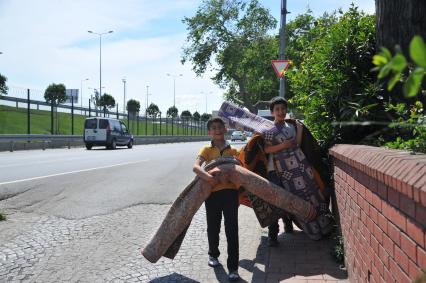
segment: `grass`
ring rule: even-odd
[[[192,129],[181,125],[177,125],[175,120],[173,127],[173,134],[172,129],[171,120],[166,124],[163,117],[160,130],[159,118],[153,122],[148,120],[146,124],[146,119],[142,118],[138,122],[130,119],[129,128],[133,135],[161,135],[176,135],[206,135],[206,130]],[[0,105],[0,134],[27,134],[27,109],[8,106]],[[30,134],[51,134],[51,111],[30,109]],[[71,113],[58,112],[54,114],[54,128],[55,134],[71,135]],[[74,111],[74,135],[83,135],[84,120],[89,116],[81,115],[79,111]],[[123,121],[127,126],[127,118]],[[109,116],[115,118],[114,113]]]

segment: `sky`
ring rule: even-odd
[[[187,30],[181,19],[193,16],[202,1],[188,0],[52,0],[0,0],[0,73],[8,78],[7,84],[10,89],[9,96],[22,96],[27,88],[31,89],[35,95],[40,97],[50,83],[63,83],[69,89],[82,89],[83,105],[87,106],[89,97],[100,84],[100,60],[99,35],[87,33],[90,30],[97,33],[114,32],[102,35],[102,83],[103,91],[114,96],[121,112],[123,110],[124,92],[123,77],[126,81],[126,100],[133,98],[141,102],[141,109],[145,109],[147,100],[158,105],[163,114],[173,105],[174,97],[179,112],[185,110],[211,113],[219,108],[223,100],[224,89],[220,88],[209,79],[215,74],[210,71],[200,77],[195,76],[190,63],[181,64],[182,48],[186,40]],[[342,8],[346,11],[352,2],[367,13],[374,13],[374,0],[287,0],[288,21],[305,12],[308,6],[316,16]],[[258,0],[280,22],[281,0]]]

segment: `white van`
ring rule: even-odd
[[[117,119],[94,117],[91,118],[86,118],[84,126],[84,133],[83,138],[87,149],[90,150],[94,146],[105,146],[109,149],[114,149],[118,146],[126,146],[131,149],[133,145],[133,136],[128,130],[125,124]]]

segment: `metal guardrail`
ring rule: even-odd
[[[24,149],[26,149],[28,145],[32,145],[31,148],[40,148],[44,150],[50,147],[66,147],[71,148],[71,145],[83,146],[84,144],[82,135],[53,135],[31,134],[30,135],[24,134],[0,134],[0,151],[8,150],[12,152],[14,151],[17,145],[24,145]],[[159,143],[178,142],[205,141],[211,139],[207,136],[134,136],[134,145]]]

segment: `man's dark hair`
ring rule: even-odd
[[[223,125],[225,128],[225,123],[221,118],[217,117],[215,118],[210,118],[207,122],[207,129],[210,130],[211,125],[214,123],[219,123]]]
[[[272,98],[269,102],[269,106],[271,113],[273,110],[274,106],[278,104],[282,104],[285,105],[286,108],[288,108],[288,102],[282,97],[277,96],[277,97]]]

